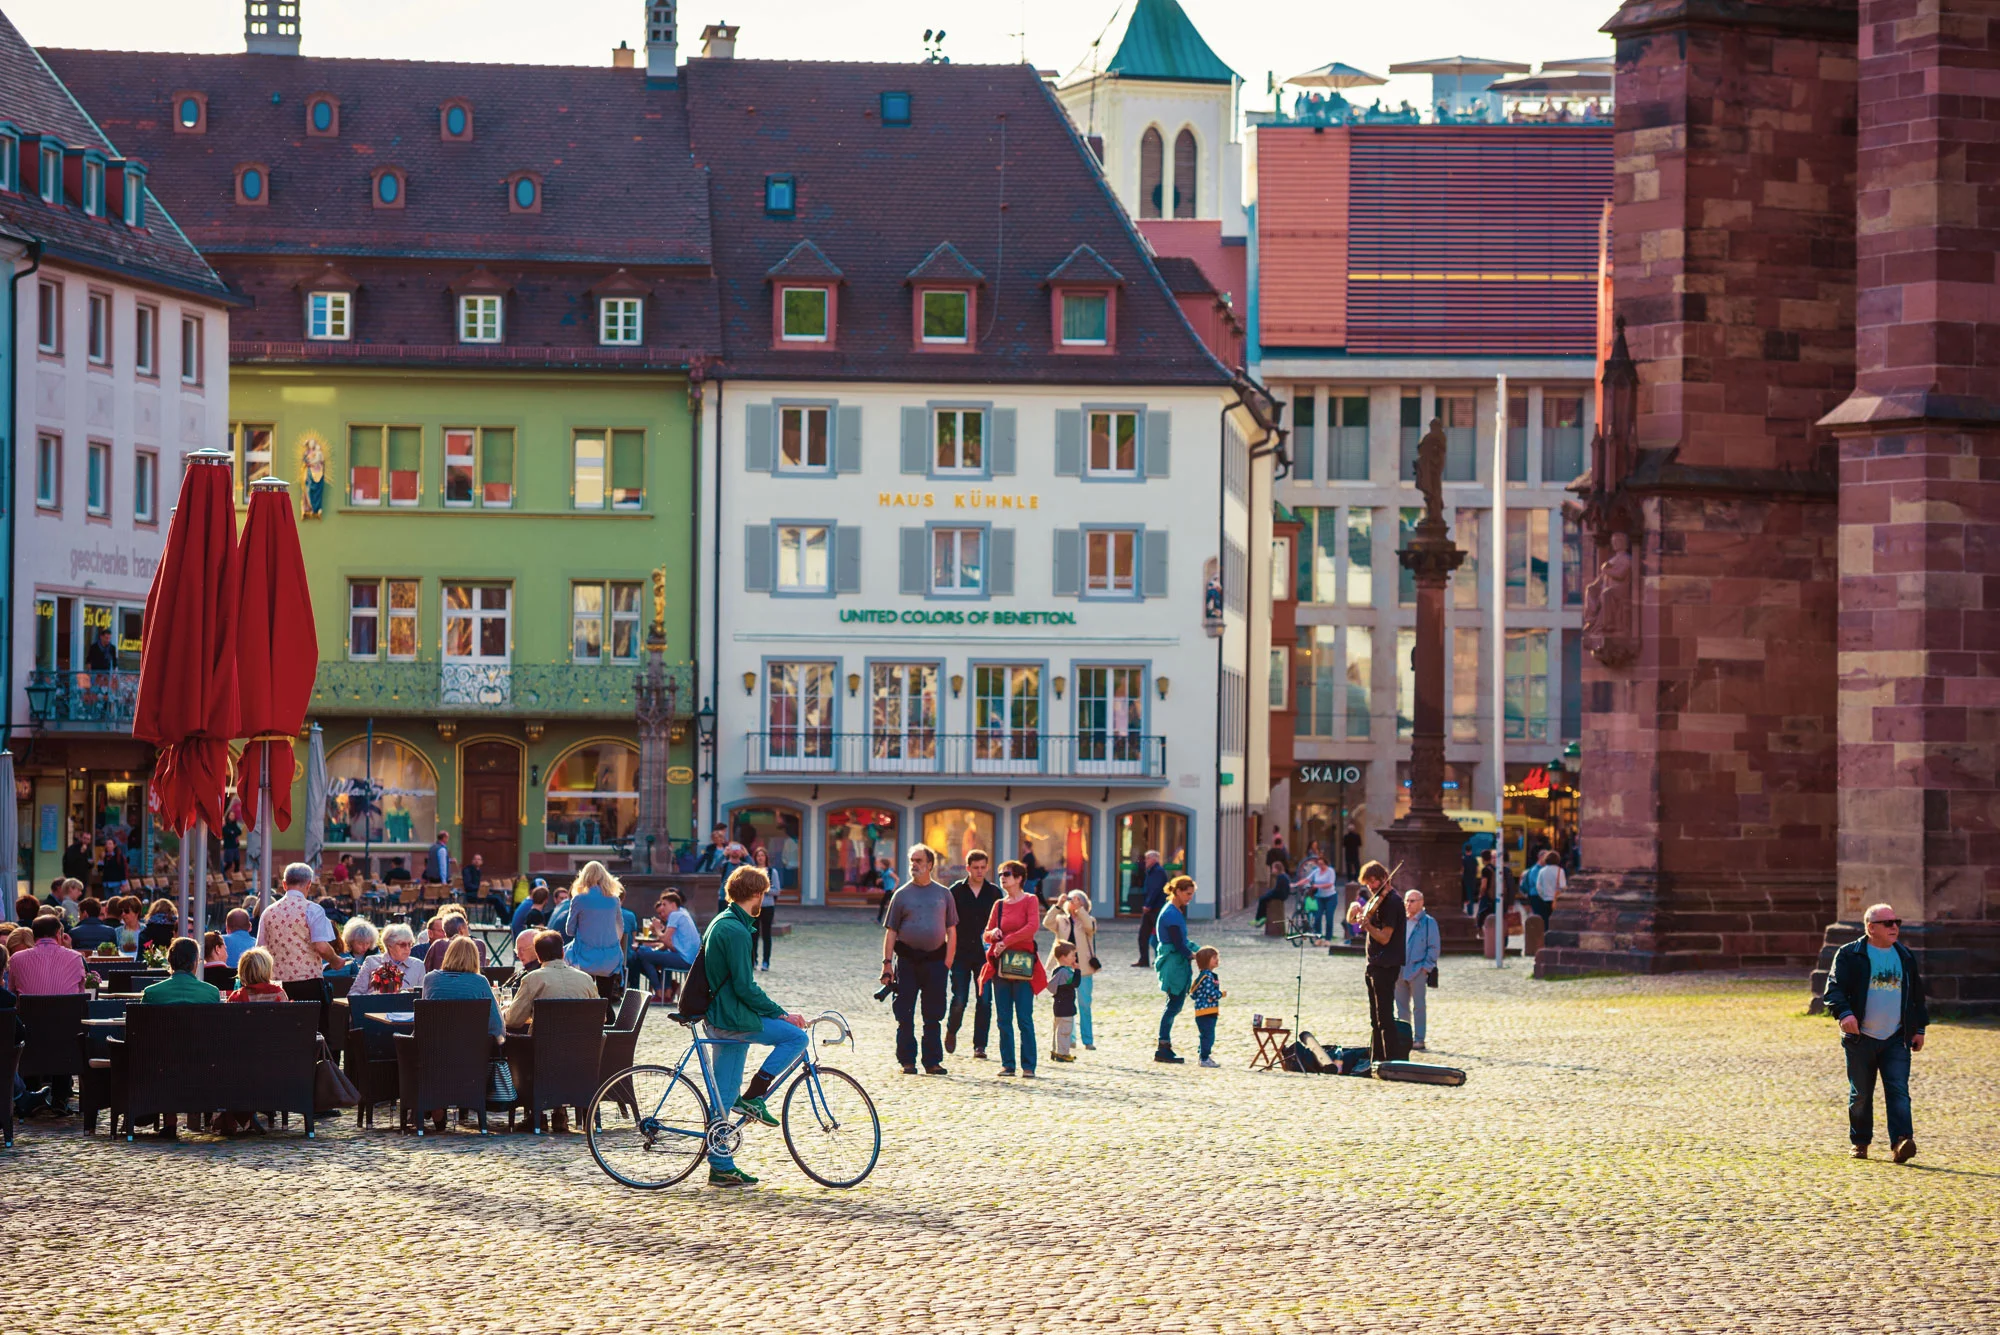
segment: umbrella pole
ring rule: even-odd
[[[207,845],[208,829],[205,818],[198,818],[194,828],[196,864],[192,871],[192,917],[189,935],[199,944],[206,929],[207,913],[208,851]]]
[[[189,863],[192,853],[191,831],[183,829],[180,833],[180,844],[176,870],[177,880],[176,911],[181,921],[187,921],[190,906],[189,893]]]
[[[261,752],[258,827],[262,834],[260,849],[258,881],[254,897],[253,915],[260,914],[271,886],[273,864],[269,741],[260,744]]]

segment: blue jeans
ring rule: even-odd
[[[1199,1038],[1199,1057],[1205,1060],[1210,1058],[1213,1051],[1219,1013],[1195,1015]]]
[[[1034,994],[1032,981],[1011,981],[997,978],[990,984],[994,999],[1002,1068],[1016,1069],[1016,1029],[1018,1025],[1020,1048],[1020,1069],[1032,1072],[1036,1069],[1037,1051],[1033,1020],[1033,1006]]]
[[[984,963],[983,956],[969,963],[953,963],[950,974],[951,987],[950,1010],[952,1017],[961,1020],[969,999],[976,988],[976,998],[974,1006],[973,1047],[976,1052],[985,1052],[992,1024],[993,1008],[991,985],[977,986],[976,979]]]
[[[1883,1086],[1889,1136],[1892,1145],[1913,1136],[1909,1088],[1911,1053],[1905,1033],[1899,1031],[1887,1039],[1873,1039],[1864,1034],[1842,1035],[1842,1040],[1850,1086],[1849,1112],[1851,1144],[1866,1145],[1872,1141],[1874,1093],[1878,1072]]]
[[[1076,994],[1078,1011],[1076,1019],[1078,1040],[1087,1047],[1094,1046],[1091,1005],[1094,975],[1083,974],[1078,978]]]
[[[1313,934],[1324,940],[1333,940],[1335,933],[1336,922],[1339,916],[1337,900],[1333,896],[1329,895],[1317,899],[1318,908],[1313,915]]]
[[[746,1039],[721,1041],[710,1050],[710,1063],[713,1080],[711,1119],[724,1119],[741,1092],[749,1045],[768,1044],[773,1050],[758,1069],[774,1078],[785,1074],[803,1055],[809,1043],[807,1032],[783,1019],[765,1018],[757,1035]],[[735,1168],[733,1158],[710,1153],[709,1158],[711,1170],[726,1170]],[[716,1037],[711,1029],[708,1037]]]
[[[1174,1021],[1186,1003],[1187,994],[1168,995],[1159,1027],[1159,1043],[1162,1048],[1170,1048]]]
[[[651,985],[654,991],[660,991],[664,986],[665,976],[668,971],[686,973],[692,966],[692,961],[672,950],[641,946],[633,950],[634,963],[639,972]]]

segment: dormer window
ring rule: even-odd
[[[542,190],[539,175],[523,172],[509,178],[508,191],[509,212],[514,213],[538,213],[542,211]]]
[[[830,290],[825,287],[785,287],[780,289],[782,320],[781,338],[789,342],[827,342],[830,335]]]
[[[179,91],[171,96],[173,125],[176,133],[203,134],[206,129],[206,95],[193,91]]]
[[[352,294],[344,291],[320,291],[307,294],[306,302],[306,328],[307,338],[314,341],[348,341],[351,337]]]
[[[40,148],[38,176],[39,196],[44,203],[60,207],[62,200],[62,152],[59,146],[45,140]]]
[[[406,185],[404,174],[399,168],[383,168],[374,173],[372,180],[372,196],[374,207],[380,209],[402,209],[404,205]]]
[[[1117,292],[1125,279],[1088,245],[1077,246],[1045,281],[1051,292],[1052,343],[1056,352],[1109,354],[1116,350]]]
[[[18,132],[10,125],[0,124],[0,191],[18,192],[21,185],[20,179],[19,138]]]
[[[81,163],[81,203],[86,216],[101,218],[106,216],[106,199],[105,166],[104,161],[87,155]]]
[[[440,133],[443,140],[451,142],[470,141],[473,137],[473,120],[471,103],[461,100],[445,102],[440,108]]]
[[[919,293],[921,308],[921,339],[923,343],[963,345],[969,341],[970,315],[973,293],[962,290],[924,290]]]
[[[320,94],[309,98],[307,105],[307,134],[312,137],[339,137],[340,106],[338,99],[329,94]]]
[[[599,302],[600,324],[600,344],[608,346],[636,346],[642,343],[642,298],[635,296],[602,297]]]
[[[795,177],[787,175],[768,175],[765,180],[765,212],[769,217],[791,217],[795,215],[796,199]]]
[[[1104,347],[1109,342],[1108,291],[1093,292],[1064,292],[1061,296],[1061,342],[1065,345]]]
[[[940,242],[905,278],[913,293],[913,347],[919,351],[971,351],[977,322],[977,292],[986,279],[951,242]]]
[[[908,126],[911,122],[912,97],[910,93],[902,91],[882,92],[880,99],[881,123],[886,126]]]
[[[146,173],[144,168],[134,163],[128,162],[123,165],[120,173],[122,213],[123,220],[128,228],[143,229],[146,224],[145,200],[146,194]]]
[[[497,294],[470,294],[459,296],[459,333],[461,342],[471,344],[497,344],[503,340],[503,298]]]
[[[236,201],[239,205],[261,207],[267,203],[269,191],[268,170],[261,162],[239,166],[236,176]]]

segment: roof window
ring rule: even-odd
[[[455,99],[440,105],[440,137],[446,141],[470,141],[473,137],[473,120],[471,103],[460,99]]]
[[[536,173],[517,173],[510,180],[508,191],[509,211],[513,213],[541,213],[542,197],[541,184]]]
[[[307,105],[307,134],[314,137],[337,137],[339,133],[339,120],[340,110],[338,100],[331,95],[321,94],[310,98]]]
[[[19,133],[12,125],[0,122],[0,191],[14,192],[20,189]]]
[[[206,130],[206,94],[194,91],[180,91],[172,94],[173,124],[176,133],[203,134]]]
[[[404,207],[406,184],[404,174],[400,169],[391,167],[378,170],[372,178],[372,198],[374,206],[379,209],[400,209]]]
[[[765,212],[769,217],[791,217],[795,215],[796,193],[795,178],[788,174],[767,176],[765,182]]]
[[[885,91],[880,96],[880,111],[882,124],[886,126],[908,126],[911,122],[912,97],[910,93],[905,91]]]
[[[45,137],[41,143],[38,155],[38,193],[44,203],[60,207],[63,202],[62,183],[63,152],[58,143]]]
[[[241,165],[236,172],[236,202],[240,205],[263,207],[268,201],[269,178],[268,170],[261,162]]]
[[[132,161],[125,161],[115,179],[119,186],[119,208],[125,224],[132,229],[143,229],[146,224],[145,198],[147,173],[143,165]]]

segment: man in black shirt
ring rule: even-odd
[[[984,1059],[992,1018],[991,986],[978,986],[976,978],[984,964],[986,945],[982,937],[995,904],[1003,897],[999,885],[986,879],[991,860],[984,850],[973,849],[966,855],[967,877],[949,887],[957,910],[959,927],[954,957],[951,962],[951,1000],[944,1042],[945,1052],[954,1053],[970,990],[977,986],[974,1021],[974,1058]]]
[[[1358,915],[1365,932],[1366,967],[1365,974],[1371,1024],[1371,1059],[1376,1062],[1407,1060],[1410,1051],[1395,1024],[1394,992],[1405,957],[1407,918],[1403,898],[1391,887],[1389,873],[1379,862],[1371,861],[1361,868],[1361,879],[1370,897]]]

